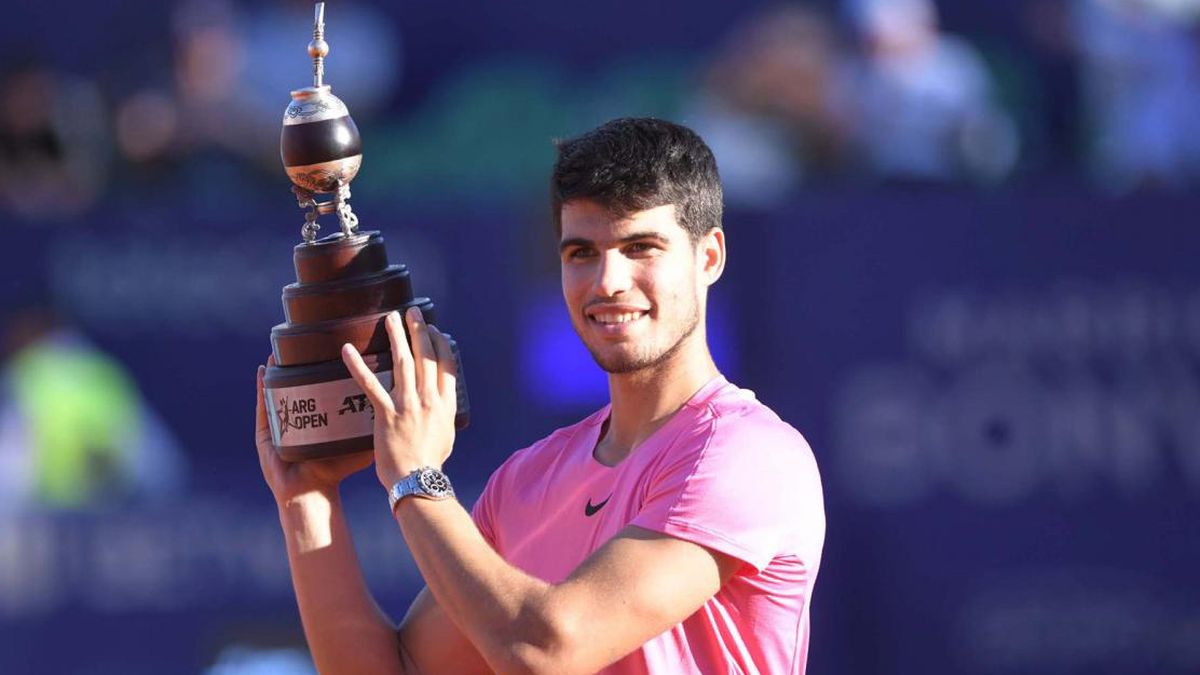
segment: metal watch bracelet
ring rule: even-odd
[[[440,470],[427,466],[415,470],[405,477],[394,483],[388,491],[388,496],[390,509],[394,512],[397,504],[404,498],[410,496],[416,496],[433,500],[442,500],[454,497],[454,490],[447,476]]]

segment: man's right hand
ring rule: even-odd
[[[257,377],[256,443],[263,475],[278,504],[298,603],[311,653],[319,672],[378,673],[418,675],[431,672],[490,673],[485,661],[439,606],[427,589],[418,596],[399,630],[377,606],[365,585],[336,491],[344,477],[372,465],[374,451],[319,460],[291,463],[281,460],[274,448],[264,401],[264,367],[259,367]]]
[[[371,465],[374,456],[371,450],[344,456],[299,462],[287,462],[281,459],[275,449],[268,421],[264,398],[264,382],[265,366],[259,366],[257,376],[257,395],[255,439],[261,468],[265,479],[277,502],[281,506],[308,495],[319,495],[332,499],[344,478]],[[266,365],[273,365],[273,356]]]

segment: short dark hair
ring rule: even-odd
[[[551,178],[551,206],[556,232],[561,236],[562,226],[561,211],[564,204],[577,200],[592,200],[620,217],[639,211],[669,204],[675,205],[677,221],[694,242],[714,228],[722,227],[723,195],[716,162],[710,149],[695,132],[679,124],[652,118],[619,118],[577,137],[556,143],[558,155]]]

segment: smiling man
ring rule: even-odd
[[[705,336],[706,293],[723,271],[726,255],[720,183],[714,158],[701,139],[685,127],[653,119],[620,119],[561,144],[552,179],[552,211],[558,232],[564,297],[573,325],[599,366],[609,374],[610,405],[514,454],[494,473],[470,514],[456,501],[442,468],[454,443],[454,362],[447,339],[416,312],[388,319],[397,383],[387,392],[350,345],[342,353],[347,366],[376,407],[375,450],[366,456],[290,465],[280,462],[272,449],[260,393],[257,444],[263,471],[277,501],[307,640],[321,673],[804,673],[811,599],[823,547],[825,524],[820,479],[811,451],[799,433],[745,391],[723,379],[710,355]],[[341,479],[373,461],[402,533],[427,583],[398,628],[379,611],[364,584],[337,495]]]

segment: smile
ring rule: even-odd
[[[590,321],[603,325],[620,325],[629,323],[638,320],[648,313],[644,311],[634,311],[617,313],[609,312],[597,312],[588,316]]]

